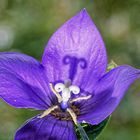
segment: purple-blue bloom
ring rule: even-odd
[[[85,122],[89,123],[93,125],[98,124],[106,118],[113,112],[120,102],[129,86],[138,78],[140,78],[140,70],[134,68],[130,66],[124,65],[115,68],[108,72],[106,72],[107,64],[107,57],[104,43],[100,34],[95,25],[88,14],[85,9],[79,13],[64,24],[55,32],[49,41],[44,52],[41,63],[30,56],[24,54],[13,52],[9,53],[5,52],[0,53],[0,97],[11,106],[18,108],[30,108],[43,111],[43,113],[29,120],[19,129],[17,130],[14,140],[77,140],[76,134],[74,130],[74,124]]]

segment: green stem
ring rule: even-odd
[[[82,140],[89,140],[89,139],[85,131],[82,126],[78,123],[77,126],[81,136]]]

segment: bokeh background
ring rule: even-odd
[[[58,0],[0,0],[0,51],[15,51],[25,53],[34,57],[41,61],[41,56],[43,52],[45,45],[52,34],[59,26],[83,8],[86,8],[93,19],[95,23],[98,27],[104,39],[107,48],[108,56],[109,61],[113,60],[119,65],[124,64],[128,64],[140,69],[140,0]],[[109,124],[100,137],[98,137],[98,140],[140,140],[140,80],[137,80],[137,82],[131,86],[123,100],[117,110],[113,113],[112,118]],[[16,109],[9,106],[0,99],[0,140],[13,140],[14,133],[17,128],[20,127],[23,122],[38,113],[38,112],[32,110]]]

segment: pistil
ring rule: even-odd
[[[71,93],[75,94],[79,94],[80,92],[80,88],[76,86],[65,83],[66,84],[59,83],[54,86],[52,85],[54,84],[50,83],[50,88],[52,91],[56,96],[60,105],[59,107],[59,105],[55,105],[49,108],[45,111],[43,113],[39,118],[42,118],[50,114],[54,114],[55,116],[59,116],[60,114],[60,117],[63,117],[63,114],[67,114],[68,113],[71,117],[73,121],[75,124],[76,126],[77,124],[77,116],[79,114],[79,110],[77,115],[73,109],[71,104],[74,102],[80,101],[83,100],[87,100],[91,98],[91,95],[75,98],[71,100],[70,97],[71,99]],[[60,93],[61,91],[61,95]],[[66,119],[67,121],[67,118]]]

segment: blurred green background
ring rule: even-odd
[[[109,61],[113,60],[119,65],[124,64],[128,64],[140,69],[140,0],[72,0],[6,0],[0,0],[0,51],[13,51],[22,52],[32,56],[40,60],[44,49],[45,45],[52,34],[57,28],[67,20],[78,12],[85,7],[93,19],[95,23],[98,27],[104,39],[107,48],[108,56]],[[111,121],[98,140],[140,140],[140,80],[137,80],[137,82],[131,86],[123,100],[117,110],[113,113]],[[38,112],[32,110],[16,109],[12,108],[2,101],[0,101],[0,140],[12,140],[16,129],[20,127],[23,122],[38,113]]]

